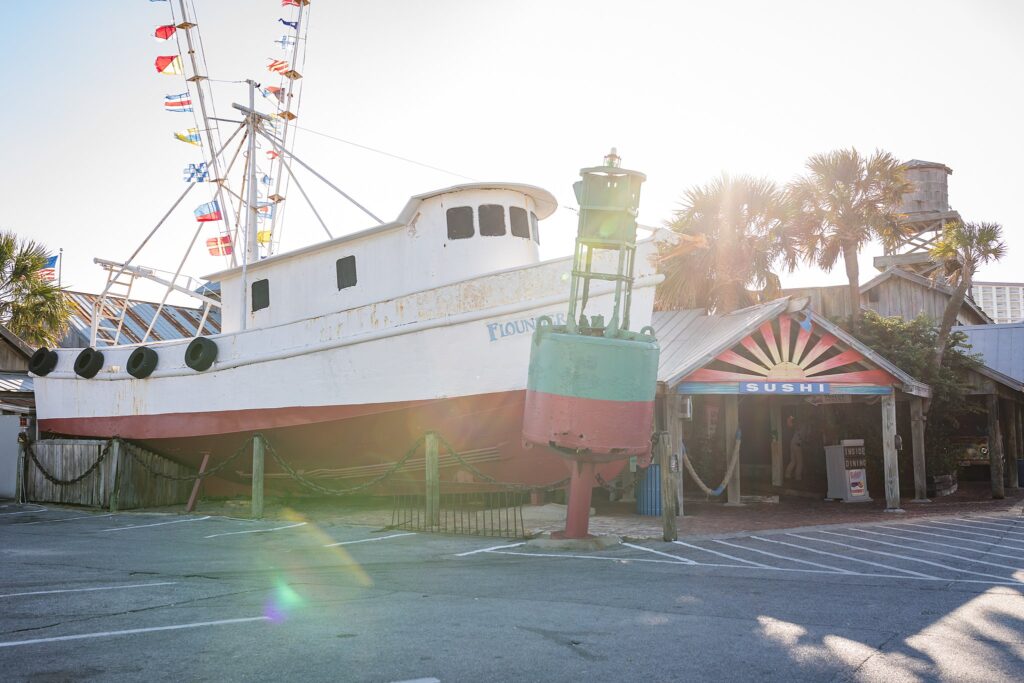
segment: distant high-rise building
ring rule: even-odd
[[[971,296],[981,309],[998,324],[1013,323],[1024,321],[1024,283],[996,282],[973,282],[971,292]]]

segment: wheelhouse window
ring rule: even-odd
[[[463,207],[455,207],[447,209],[447,226],[448,238],[451,240],[472,238],[474,234],[473,213],[473,208],[467,206]]]
[[[251,304],[253,312],[269,307],[270,303],[269,296],[269,279],[261,279],[253,282],[251,286]]]
[[[534,242],[535,241],[538,245],[540,242],[538,221],[537,217],[534,212],[531,211],[529,214],[530,226]]]
[[[525,209],[518,207],[510,207],[509,212],[510,212],[511,232],[513,236],[530,239],[531,233],[528,217]]]
[[[337,287],[339,291],[346,288],[355,286],[357,283],[357,276],[355,256],[351,255],[337,260],[336,263]]]
[[[506,234],[505,208],[503,205],[491,204],[487,204],[479,206],[480,235],[484,236],[502,236]]]

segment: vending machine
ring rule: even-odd
[[[871,501],[867,488],[866,471],[866,455],[863,439],[841,440],[839,445],[825,446],[828,486],[827,499],[848,502],[867,502]]]

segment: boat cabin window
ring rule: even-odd
[[[540,243],[539,234],[539,229],[537,216],[531,211],[529,215],[530,221],[531,230],[534,241],[538,244]]]
[[[513,236],[530,239],[531,232],[526,210],[519,207],[510,207],[510,212],[511,232]]]
[[[506,234],[505,210],[504,205],[492,204],[479,205],[480,234],[483,236],[502,236]]]
[[[352,255],[336,260],[337,287],[339,291],[345,288],[351,287],[357,285],[357,278],[355,256]]]
[[[471,238],[474,234],[473,213],[473,208],[468,206],[463,207],[455,207],[447,209],[447,225],[448,237],[450,240]]]
[[[261,279],[253,282],[251,286],[251,303],[253,312],[269,307],[270,303],[269,298],[269,279]]]

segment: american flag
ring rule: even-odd
[[[56,274],[56,265],[59,257],[56,255],[48,258],[43,268],[39,269],[37,272],[38,277],[44,281],[51,282],[57,279]]]
[[[279,60],[268,58],[270,62],[267,67],[269,71],[281,74],[289,70],[289,63],[284,60]]]

